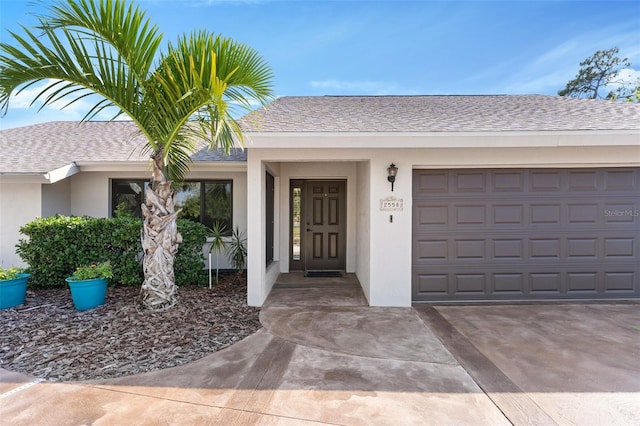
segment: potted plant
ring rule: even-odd
[[[76,309],[81,311],[91,309],[103,304],[105,300],[108,280],[113,277],[112,267],[109,262],[104,262],[100,263],[95,263],[85,266],[78,267],[75,271],[72,276],[65,279],[69,285],[74,305]]]
[[[27,282],[30,274],[23,272],[21,268],[13,267],[7,269],[0,267],[0,309],[6,309],[23,304],[25,300],[27,287]]]

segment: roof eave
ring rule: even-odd
[[[0,183],[25,183],[52,184],[61,181],[76,174],[80,171],[78,167],[75,163],[71,163],[49,171],[17,172],[0,172]]]
[[[521,147],[596,146],[640,146],[640,128],[630,130],[586,130],[564,131],[488,131],[466,132],[274,132],[246,132],[250,148],[395,148],[470,148],[493,147]]]

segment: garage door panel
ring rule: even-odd
[[[493,174],[493,179],[491,179],[493,192],[522,192],[525,188],[525,173],[521,171],[514,171],[506,170],[504,171],[500,171]]]
[[[559,260],[561,257],[561,242],[560,238],[552,238],[538,237],[536,238],[530,238],[528,246],[529,250],[528,258],[531,260],[544,260],[555,259]]]
[[[527,170],[482,170],[414,171],[413,282],[413,300],[486,300],[572,298],[640,297],[640,229],[638,225],[640,169],[627,168],[623,169]]]
[[[639,191],[640,187],[638,179],[638,174],[633,171],[635,170],[612,170],[606,172],[605,179],[605,191]]]
[[[634,271],[615,271],[603,272],[594,270],[577,272],[565,269],[541,273],[528,271],[524,272],[509,271],[480,274],[464,270],[456,271],[433,271],[417,274],[414,289],[415,294],[426,297],[433,301],[458,300],[498,300],[515,299],[519,300],[536,299],[599,298],[610,296],[619,297],[637,297],[638,273]]]
[[[494,294],[513,295],[524,295],[525,284],[524,280],[526,276],[522,273],[492,273],[493,287],[492,289]]]
[[[581,259],[598,260],[598,238],[567,238],[566,241],[567,257],[566,255],[567,260]]]
[[[602,292],[602,288],[598,285],[600,281],[598,272],[567,272],[567,290],[569,294],[574,294],[578,293],[582,294],[586,293],[597,294],[599,291]]]
[[[596,203],[569,203],[567,206],[567,215],[568,213],[567,222],[569,224],[597,224],[599,219],[602,215],[602,208]]]
[[[544,293],[547,295],[552,295],[559,296],[562,292],[562,287],[561,272],[535,272],[529,274],[529,286],[531,294],[540,293]]]
[[[482,239],[456,239],[454,242],[454,261],[467,261],[471,259],[476,260],[487,260],[486,240]]]
[[[592,170],[585,171],[579,170],[568,171],[568,190],[572,192],[589,191],[593,192],[599,190],[599,182],[602,182],[598,178],[598,171]]]
[[[621,258],[627,258],[632,259],[636,258],[636,254],[638,251],[638,239],[623,237],[621,238],[605,238],[604,247],[604,255],[606,259],[611,260]]]
[[[562,188],[562,181],[560,172],[552,170],[533,170],[530,175],[530,187],[532,192],[559,192]]]
[[[616,271],[612,272],[604,272],[604,287],[605,291],[629,293],[633,291],[638,285],[638,273],[634,271]]]
[[[449,279],[448,274],[424,273],[425,274],[420,274],[414,277],[414,293],[427,297],[441,300],[449,296]]]
[[[459,293],[469,294],[484,295],[486,287],[486,274],[474,273],[476,274],[455,274],[455,278],[454,283],[455,287],[454,290],[454,294],[461,294]]]
[[[449,205],[428,205],[426,206],[416,206],[416,215],[417,223],[422,227],[448,227],[449,221]]]
[[[525,220],[525,206],[521,204],[497,204],[492,206],[492,220],[491,224],[495,226],[508,225],[523,225]]]
[[[529,205],[529,211],[530,223],[534,225],[545,225],[554,224],[561,225],[561,212],[562,210],[560,202],[548,203],[534,204]]]
[[[638,224],[640,213],[640,208],[637,204],[628,202],[610,202],[604,204],[604,208],[603,208],[605,223],[610,224],[620,223],[621,224]]]
[[[497,262],[507,260],[513,261],[515,260],[522,261],[525,257],[525,240],[520,238],[514,238],[508,239],[492,239],[492,259]]]
[[[455,175],[454,183],[455,181],[455,188],[454,192],[458,194],[479,193],[485,193],[487,190],[486,177],[486,173],[481,171],[473,172],[461,172]]]
[[[567,265],[596,261],[614,264],[618,262],[625,264],[640,263],[640,237],[632,236],[622,233],[609,234],[609,238],[594,233],[594,237],[584,237],[578,232],[574,232],[565,237],[556,237],[552,234],[525,236],[515,233],[496,233],[489,239],[482,232],[469,233],[459,236],[451,236],[444,233],[416,236],[414,242],[414,264],[433,262],[455,265],[472,261],[491,261],[494,265],[503,262],[523,261],[532,262],[562,262]]]

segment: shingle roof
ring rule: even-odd
[[[133,162],[148,161],[149,155],[143,152],[146,141],[132,122],[119,121],[109,122],[80,122],[58,121],[4,130],[0,131],[0,173],[45,173],[67,165],[73,162]],[[192,156],[193,162],[224,161],[246,161],[246,152],[234,149],[229,157],[218,151],[209,151],[204,144]]]
[[[640,130],[640,104],[540,95],[494,95],[448,96],[430,95],[425,96],[333,96],[311,97],[283,97],[241,119],[244,130],[250,132],[446,132],[523,131],[611,130]]]
[[[266,107],[253,112],[239,120],[246,132],[318,132],[337,133],[360,132],[466,132],[608,130],[640,130],[640,104],[540,95],[504,95],[448,96],[352,96],[284,97],[278,99]],[[146,142],[132,122],[65,122],[59,121],[0,131],[0,173],[45,173],[75,162],[134,162],[145,161],[149,158],[141,151]],[[195,162],[246,161],[246,151],[235,150],[228,156],[218,151],[209,151],[204,144],[191,156]]]

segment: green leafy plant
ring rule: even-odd
[[[57,215],[50,217],[37,219],[21,227],[20,231],[26,238],[20,240],[16,247],[21,259],[28,264],[31,275],[29,285],[35,288],[50,288],[64,285],[64,279],[79,265],[88,265],[97,260],[109,261],[113,269],[113,282],[122,285],[140,285],[143,279],[143,274],[139,256],[142,251],[140,240],[141,219],[132,217],[98,218]]]
[[[34,288],[47,288],[63,286],[65,277],[79,265],[89,265],[97,259],[109,261],[113,269],[113,277],[112,282],[116,285],[140,285],[144,279],[141,261],[142,249],[140,239],[142,219],[129,215],[119,215],[113,218],[99,218],[66,216],[60,215],[37,219],[21,227],[20,231],[26,238],[20,240],[16,247],[21,259],[29,265],[30,280],[29,285]],[[178,219],[178,227],[183,238],[175,263],[175,277],[177,285],[206,285],[206,276],[203,249],[206,239],[206,229],[204,225],[187,220]]]
[[[71,278],[71,279],[79,281],[100,278],[113,278],[113,268],[109,262],[103,262],[99,263],[93,263],[89,265],[77,267]]]
[[[14,267],[8,268],[4,268],[0,267],[0,281],[5,280],[12,280],[18,278],[18,274],[22,273],[23,272],[22,268]]]
[[[227,244],[224,238],[226,231],[226,226],[217,221],[210,230],[210,234],[211,242],[209,248],[209,253],[216,253],[216,283],[220,282],[219,281],[219,255],[227,248]]]
[[[183,241],[180,245],[174,264],[175,276],[175,282],[179,285],[193,285],[204,286],[207,282],[207,274],[205,268],[205,258],[203,250],[207,236],[207,228],[203,224],[186,219],[177,219],[177,225]]]
[[[238,227],[236,227],[233,232],[227,247],[227,257],[229,261],[240,276],[244,270],[247,257],[246,240],[244,233],[240,231]]]

